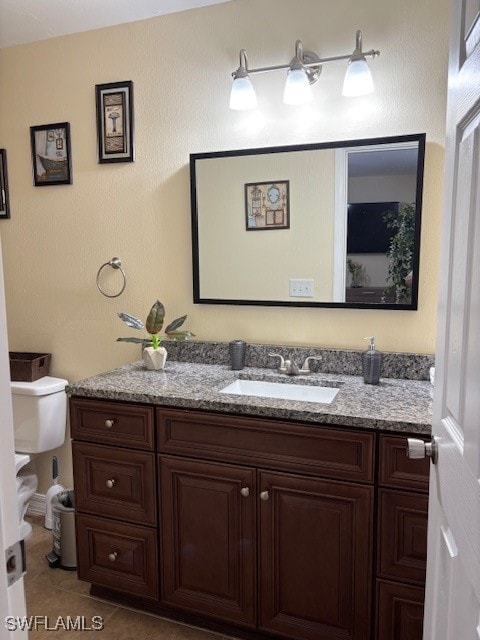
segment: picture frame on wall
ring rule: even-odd
[[[98,163],[134,162],[134,135],[133,84],[132,80],[113,83],[95,85],[96,93],[97,133],[98,151]]]
[[[8,190],[7,160],[6,150],[4,149],[0,149],[0,219],[9,219],[10,217],[9,195]]]
[[[289,199],[289,180],[278,180],[265,182],[245,183],[245,205],[246,227],[246,231],[261,230],[290,229]]]
[[[70,123],[62,122],[30,127],[32,161],[34,186],[47,186],[72,184],[71,146],[70,135]]]

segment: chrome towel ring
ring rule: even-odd
[[[109,298],[114,298],[118,297],[122,294],[125,289],[126,285],[126,275],[121,265],[121,259],[117,257],[113,257],[112,259],[105,263],[101,265],[97,273],[96,280],[96,284],[99,291],[105,296]],[[104,291],[100,285],[99,281],[101,272],[106,266],[110,266],[114,269],[119,269],[123,277],[123,285],[118,293],[114,294],[109,294]]]

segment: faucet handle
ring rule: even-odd
[[[279,370],[283,372],[286,368],[285,361],[282,355],[277,353],[270,353],[269,352],[268,357],[276,357],[280,358]]]
[[[305,359],[301,368],[300,371],[301,374],[306,374],[311,373],[311,371],[309,365],[309,361],[314,360],[322,361],[320,360],[324,359],[320,356],[310,356],[306,358]]]
[[[300,371],[299,367],[297,365],[294,361],[291,355],[289,357],[290,359],[285,362],[285,364],[287,368],[287,373],[290,375],[299,375]]]

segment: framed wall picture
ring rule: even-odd
[[[0,149],[0,219],[10,219],[10,211],[9,200],[8,187],[7,164],[7,157],[5,149]]]
[[[98,144],[98,163],[134,162],[134,138],[133,115],[133,81],[128,81],[96,85],[97,138]]]
[[[262,230],[287,229],[290,227],[289,208],[289,180],[282,180],[276,181],[249,183],[245,184],[245,203],[246,225],[246,230]]]
[[[72,184],[71,150],[70,135],[70,126],[69,122],[64,122],[30,127],[31,146],[34,186],[46,186]]]

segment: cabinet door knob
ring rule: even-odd
[[[105,422],[105,427],[108,428],[112,428],[114,424],[114,420],[111,419],[107,419]]]
[[[260,499],[263,501],[267,501],[269,498],[269,492],[267,490],[260,492]]]
[[[430,457],[433,464],[436,463],[438,455],[438,447],[434,437],[433,436],[430,442],[424,442],[423,440],[414,438],[407,438],[407,447],[406,454],[409,459],[418,459],[425,458],[426,456]]]
[[[113,488],[116,482],[115,479],[110,479],[106,481],[106,486],[109,488]]]
[[[250,494],[250,490],[248,486],[241,488],[240,492],[243,497],[248,497]]]
[[[113,552],[108,555],[108,557],[109,561],[114,562],[116,561],[118,554],[117,552]]]

